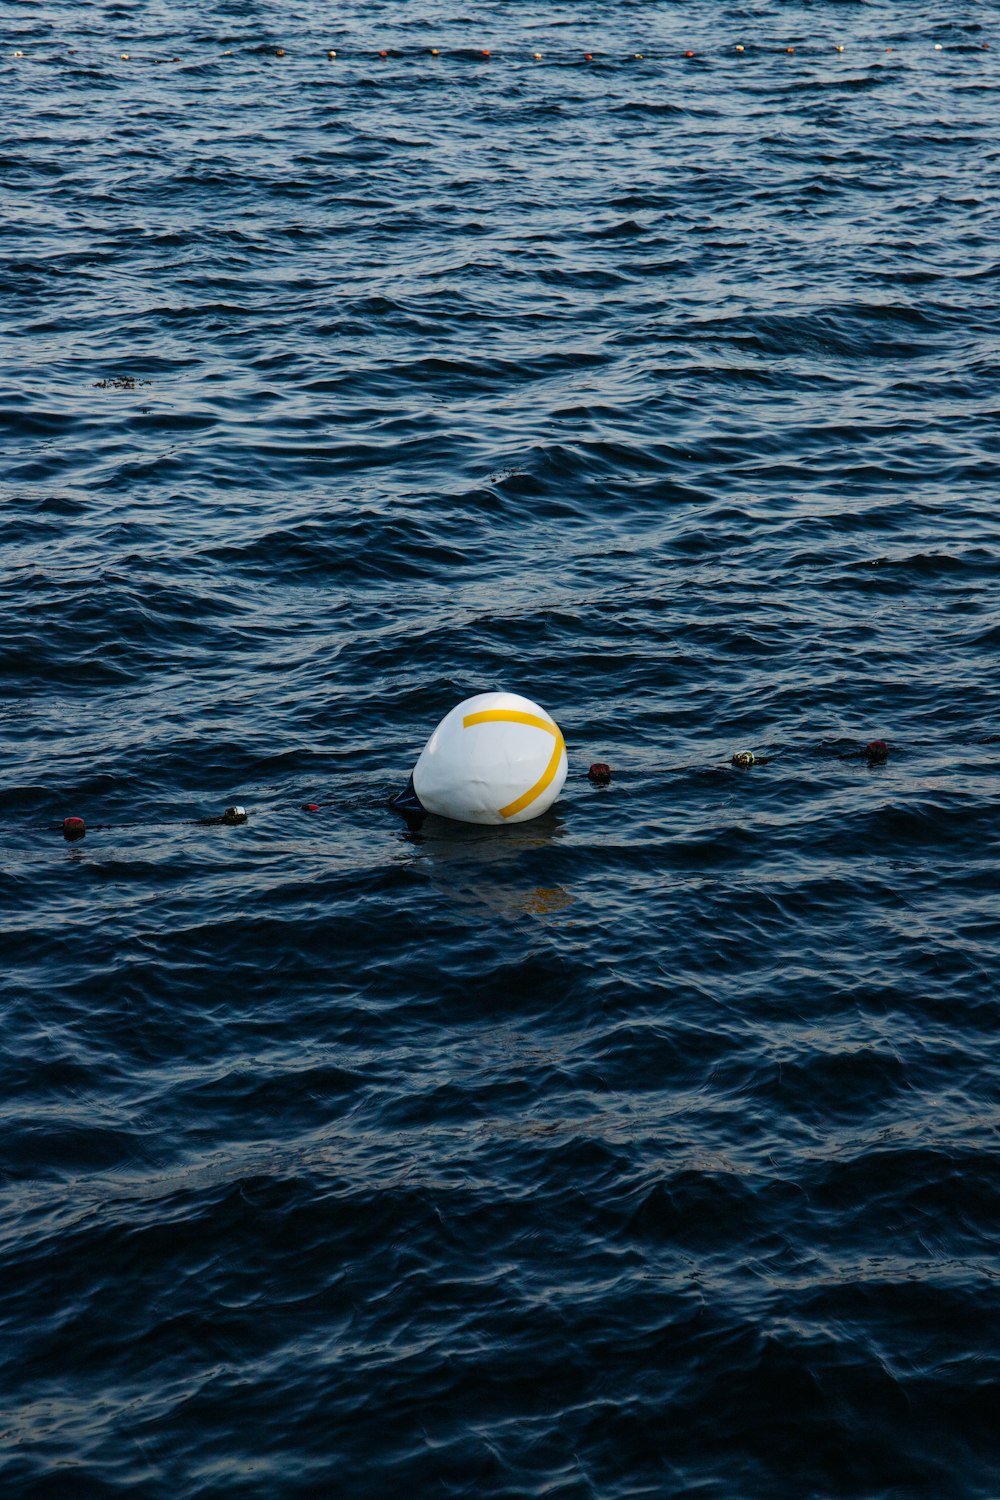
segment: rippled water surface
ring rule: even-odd
[[[0,536],[3,1215],[0,1219],[0,1476],[4,1496],[71,1500],[349,1497],[996,1497],[1000,1363],[998,483],[1000,11],[986,4],[563,4],[53,3],[4,7]],[[498,831],[431,820],[412,832],[386,808],[435,722],[461,697],[501,685],[537,698],[563,726],[571,775],[551,814]],[[246,825],[203,824],[233,802],[247,807]],[[615,771],[606,789],[585,779],[597,758]],[[86,818],[85,839],[63,840],[65,816]]]

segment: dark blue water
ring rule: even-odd
[[[998,504],[1000,9],[986,4],[404,4],[52,3],[4,7],[2,165],[2,656],[0,1488],[16,1500],[243,1500],[247,1497],[995,1497],[1000,1489],[1000,1011],[1000,649]],[[500,686],[534,696],[563,726],[571,773],[558,807],[534,823],[494,831],[429,820],[413,833],[386,809],[434,724],[461,697]],[[198,825],[238,801],[245,826]],[[610,788],[585,780],[593,759],[613,765]],[[88,821],[82,842],[61,837],[68,814]]]

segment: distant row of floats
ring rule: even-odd
[[[328,61],[449,60],[482,63],[490,61],[566,64],[577,63],[618,66],[632,62],[661,63],[676,61],[709,61],[737,56],[746,58],[801,55],[810,58],[871,52],[873,44],[815,43],[774,44],[737,42],[721,48],[634,51],[629,53],[557,49],[547,51],[457,47],[328,48],[318,54]],[[894,54],[900,57],[917,49],[954,54],[971,54],[991,50],[989,41],[946,43],[908,43],[903,46],[886,45],[878,48],[879,55]],[[237,49],[224,49],[216,56],[233,57],[314,58],[316,52],[265,44]],[[19,49],[12,52],[15,59],[51,61],[78,54],[78,49],[71,47],[57,53]],[[192,61],[191,57],[139,55],[123,50],[115,59],[124,62],[178,63]]]

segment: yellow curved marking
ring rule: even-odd
[[[545,791],[551,783],[557,771],[565,746],[562,733],[554,722],[526,712],[503,709],[494,709],[468,715],[463,718],[463,728],[491,722],[506,722],[523,724],[541,729],[554,736],[555,745],[551,758],[538,781],[526,792],[503,808],[498,809],[498,814],[504,818],[510,818],[525,808]]]

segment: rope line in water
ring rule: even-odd
[[[56,823],[22,825],[22,831],[60,832],[69,843],[79,841],[89,832],[189,826],[240,826],[248,823],[249,815],[243,805],[235,804],[219,815],[190,819],[151,819],[88,825],[83,817],[71,815]],[[722,770],[732,767],[741,771],[768,764],[780,758],[787,759],[796,752],[777,752],[765,756],[747,749],[734,753],[727,762],[713,762],[710,766],[695,764],[656,768],[655,775],[678,775],[706,769]],[[897,745],[878,738],[857,749],[844,752],[830,750],[831,758],[843,762],[860,761],[870,768],[884,766]],[[604,788],[611,784],[614,775],[608,762],[594,762],[584,776],[594,787]],[[300,811],[311,813],[330,812],[332,804],[320,804],[309,801],[297,805]],[[1000,743],[1000,733],[962,742],[968,745],[991,745]],[[561,753],[561,741],[556,748]]]
[[[59,824],[44,825],[47,830],[60,830],[67,841],[73,842],[83,838],[88,832],[157,827],[200,826],[240,826],[249,820],[244,806],[236,805],[226,809],[224,814],[194,819],[167,819],[145,820],[87,825],[84,818],[77,816],[68,816]]]
[[[425,60],[485,63],[511,63],[526,62],[557,64],[579,63],[615,67],[635,62],[664,64],[691,61],[707,62],[737,58],[745,60],[791,56],[814,59],[832,54],[848,58],[892,55],[903,61],[908,54],[930,50],[951,56],[976,54],[991,50],[990,42],[929,43],[924,41],[883,46],[867,41],[858,43],[798,42],[793,44],[736,42],[720,46],[684,49],[654,48],[628,52],[557,48],[543,51],[514,48],[411,46],[375,48],[353,46],[298,50],[266,44],[240,49],[225,49],[215,54],[215,58],[242,58],[307,59],[324,57],[329,62],[417,61]],[[31,48],[12,51],[13,60],[60,62],[73,58],[88,63],[107,61],[160,64],[205,63],[205,56],[154,55],[83,53],[77,47],[68,47],[59,55],[38,48],[33,55]]]

